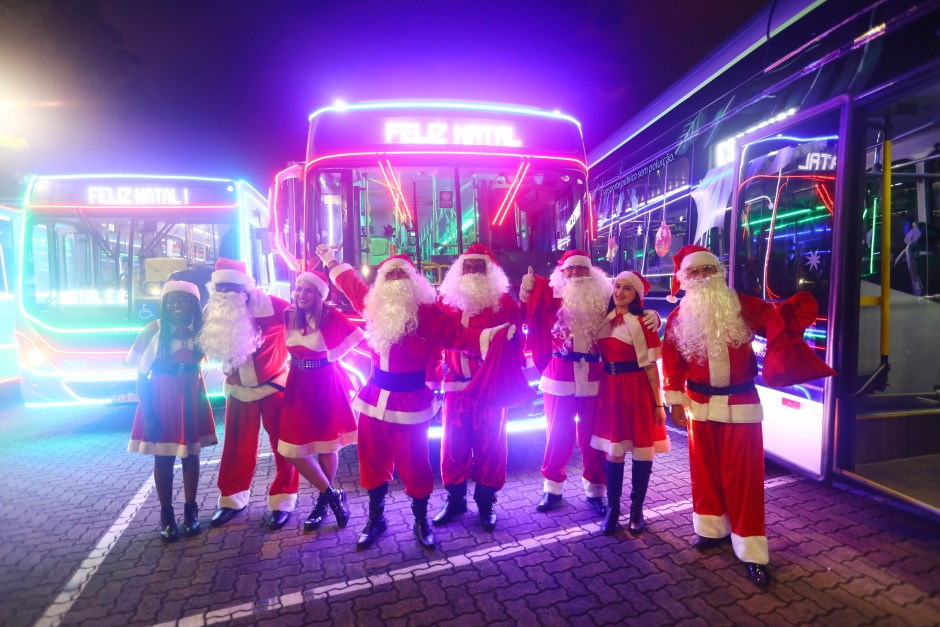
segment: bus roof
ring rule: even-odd
[[[308,121],[312,121],[316,117],[326,112],[365,110],[428,109],[473,111],[518,114],[560,119],[566,120],[581,128],[580,122],[574,117],[564,114],[557,110],[551,111],[522,105],[466,100],[420,99],[364,101],[352,103],[337,102],[332,105],[315,110],[308,116]]]

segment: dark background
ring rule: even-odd
[[[560,110],[581,120],[589,151],[750,19],[765,3],[752,0],[675,1],[559,0],[449,2],[340,0],[0,0],[0,123],[3,196],[32,173],[137,172],[244,178],[265,192],[274,173],[291,160],[302,160],[308,113],[341,97],[347,102],[393,98],[448,98],[505,102]]]

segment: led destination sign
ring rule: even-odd
[[[86,197],[88,205],[136,205],[159,206],[189,205],[189,192],[188,188],[145,186],[146,187],[92,185],[87,187]]]
[[[495,121],[458,121],[399,119],[389,119],[384,122],[384,141],[388,144],[454,145],[494,146],[507,147],[520,147],[524,144],[516,135],[515,127],[510,124],[502,124]]]

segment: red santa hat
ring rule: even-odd
[[[325,299],[328,295],[329,291],[329,284],[327,279],[321,272],[315,271],[306,271],[301,273],[297,276],[295,284],[299,285],[302,281],[310,283],[316,287],[320,295],[321,299]]]
[[[194,284],[186,281],[175,280],[171,280],[166,282],[163,286],[161,294],[161,299],[171,293],[176,292],[181,292],[190,294],[195,297],[198,302],[200,299],[200,292],[198,287]]]
[[[626,280],[635,290],[639,294],[641,298],[649,293],[651,285],[647,279],[637,272],[629,271],[623,271],[616,276],[614,280]]]
[[[414,264],[411,258],[406,254],[399,254],[387,258],[380,263],[378,267],[378,272],[381,274],[395,268],[401,268],[411,272],[415,270]]]
[[[579,250],[569,250],[559,259],[558,264],[561,269],[564,269],[573,266],[584,266],[591,267],[592,265],[590,257],[586,252]]]
[[[489,261],[491,263],[495,264],[496,260],[491,251],[483,244],[478,242],[473,242],[467,249],[465,253],[461,255],[461,259],[480,259]]]
[[[674,271],[672,285],[670,295],[665,298],[670,303],[678,302],[676,295],[681,288],[679,275],[680,271],[684,270],[690,267],[701,265],[713,265],[720,268],[720,260],[708,249],[698,245],[691,244],[683,247],[673,255]]]
[[[247,274],[245,263],[241,261],[223,258],[219,258],[216,263],[215,270],[210,277],[213,284],[226,283],[230,283],[242,285],[251,285],[251,280]]]

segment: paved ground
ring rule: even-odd
[[[533,512],[540,493],[539,466],[544,435],[514,435],[511,441],[509,480],[499,499],[500,524],[493,535],[483,532],[473,513],[437,533],[440,549],[424,552],[413,541],[409,505],[399,485],[393,486],[388,509],[390,529],[375,547],[358,553],[353,542],[365,519],[366,495],[357,488],[355,447],[342,452],[339,484],[349,492],[353,519],[343,531],[328,523],[318,534],[303,535],[300,523],[311,507],[311,489],[302,487],[301,505],[285,529],[272,533],[261,526],[266,496],[256,493],[248,511],[227,526],[166,547],[157,536],[159,509],[150,478],[151,460],[123,452],[130,420],[128,409],[57,410],[29,411],[10,406],[0,411],[0,526],[5,540],[0,546],[0,625],[197,625],[227,621],[235,624],[324,625],[636,624],[651,625],[940,625],[940,522],[858,489],[820,484],[771,466],[767,474],[767,505],[773,584],[765,593],[752,586],[728,548],[701,555],[688,546],[692,539],[685,434],[672,429],[673,452],[656,460],[648,505],[649,531],[638,538],[602,536],[581,495],[577,458],[573,460],[563,508],[549,515]],[[219,446],[206,452],[199,499],[204,522],[214,509]],[[273,463],[264,444],[255,483],[263,491],[272,475]],[[435,511],[442,495],[440,489],[431,500]]]

